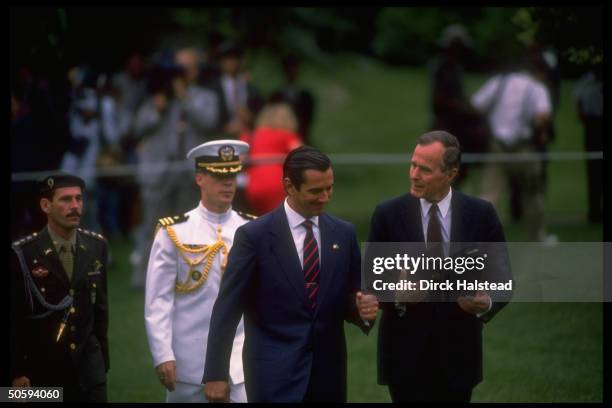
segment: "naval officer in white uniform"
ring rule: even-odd
[[[236,176],[242,169],[240,155],[248,152],[249,144],[234,140],[217,140],[202,144],[189,151],[186,158],[194,159],[196,168],[195,181],[200,188],[201,200],[196,208],[182,215],[171,216],[160,219],[150,254],[146,278],[145,297],[145,321],[149,345],[158,377],[167,390],[166,402],[206,402],[203,391],[202,379],[211,312],[219,290],[220,283],[236,229],[255,217],[234,211],[231,206],[236,189]],[[230,367],[231,386],[230,400],[236,402],[246,402],[242,360],[242,352],[244,337],[243,321],[241,320],[234,339]]]

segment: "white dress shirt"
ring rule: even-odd
[[[303,267],[303,251],[304,241],[306,237],[306,228],[302,225],[306,218],[305,218],[293,209],[292,209],[288,203],[288,199],[286,198],[284,203],[284,207],[287,217],[288,222],[296,249],[298,254],[301,266]],[[316,216],[309,219],[313,224],[313,233],[318,245],[319,254],[319,258],[321,262],[321,240],[319,224],[319,217]]]
[[[452,188],[449,188],[448,194],[441,200],[437,204],[439,210],[437,214],[441,228],[441,233],[443,245],[442,245],[444,256],[448,256],[451,231],[451,226],[452,212],[451,208]],[[433,203],[428,201],[423,198],[420,198],[420,202],[422,222],[423,231],[425,242],[427,242],[427,232],[430,216],[429,211]],[[475,316],[479,317],[488,312],[492,306],[492,301],[489,297],[489,305],[487,311],[478,314]]]
[[[452,213],[451,208],[452,188],[449,188],[449,191],[445,197],[437,203],[439,211],[437,214],[441,228],[442,241],[446,243],[450,242],[451,224],[451,219]],[[430,216],[429,211],[433,203],[428,201],[423,198],[420,198],[420,202],[422,222],[423,234],[426,243],[427,241],[427,232]],[[444,245],[443,246],[445,250],[445,255],[448,255],[446,251],[448,246]]]

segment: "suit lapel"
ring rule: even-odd
[[[454,189],[451,201],[451,208],[452,212],[451,217],[451,231],[450,242],[459,242],[463,241],[463,225],[465,221],[464,218],[467,214],[464,213],[461,203],[462,202],[460,193]]]
[[[47,267],[50,273],[54,275],[59,280],[67,287],[69,287],[70,283],[57,253],[46,226],[40,233],[41,238],[38,242],[40,255],[38,258],[40,263]]]
[[[320,247],[321,262],[319,280],[319,290],[317,302],[319,306],[323,303],[324,296],[328,291],[330,285],[333,280],[333,274],[335,270],[336,257],[332,250],[332,245],[338,241],[334,233],[335,225],[331,218],[324,214],[321,214],[319,218],[319,223],[321,239],[321,249]],[[321,307],[316,308],[315,315]]]
[[[424,242],[425,240],[423,233],[423,228],[420,204],[419,200],[408,193],[406,197],[406,205],[402,206],[403,211],[401,211],[403,225],[407,235],[404,241],[409,242]]]
[[[280,264],[283,271],[299,299],[306,305],[307,301],[303,273],[299,258],[290,229],[284,209],[283,204],[274,212],[270,232],[274,237],[272,241],[272,250]]]

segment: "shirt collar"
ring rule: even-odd
[[[67,240],[55,233],[51,227],[48,227],[47,229],[53,244],[57,252],[59,252],[60,248],[66,244],[66,243],[70,245],[71,249],[74,251],[76,243],[76,231],[74,231],[70,238]]]
[[[200,200],[198,207],[198,212],[202,217],[204,219],[208,221],[216,224],[220,224],[226,221],[230,218],[232,210],[231,206],[226,212],[222,213],[216,213],[211,211],[205,207]]]
[[[304,217],[293,209],[292,209],[288,203],[288,198],[286,198],[284,202],[284,207],[287,217],[290,228],[294,229],[302,224],[307,218]],[[319,216],[314,216],[309,219],[317,228],[318,226]]]
[[[451,186],[447,195],[441,200],[437,204],[440,212],[442,216],[442,218],[446,218],[448,212],[450,208],[451,201],[452,195],[452,188]],[[421,206],[422,216],[425,217],[428,215],[429,210],[433,203],[428,201],[423,198],[420,198],[420,202]]]

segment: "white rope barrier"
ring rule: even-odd
[[[594,152],[566,152],[526,153],[466,153],[462,155],[462,163],[507,163],[545,161],[570,161],[603,160],[603,151]],[[102,167],[96,168],[96,177],[126,177],[144,174],[151,176],[161,173],[193,171],[194,166],[191,160],[156,163],[148,163]],[[387,154],[383,153],[349,154],[328,154],[334,165],[370,165],[409,164],[411,155],[407,154]],[[25,181],[38,180],[54,170],[47,171],[11,173],[11,181]],[[245,165],[282,163],[285,155],[270,155],[268,156],[245,160]]]

